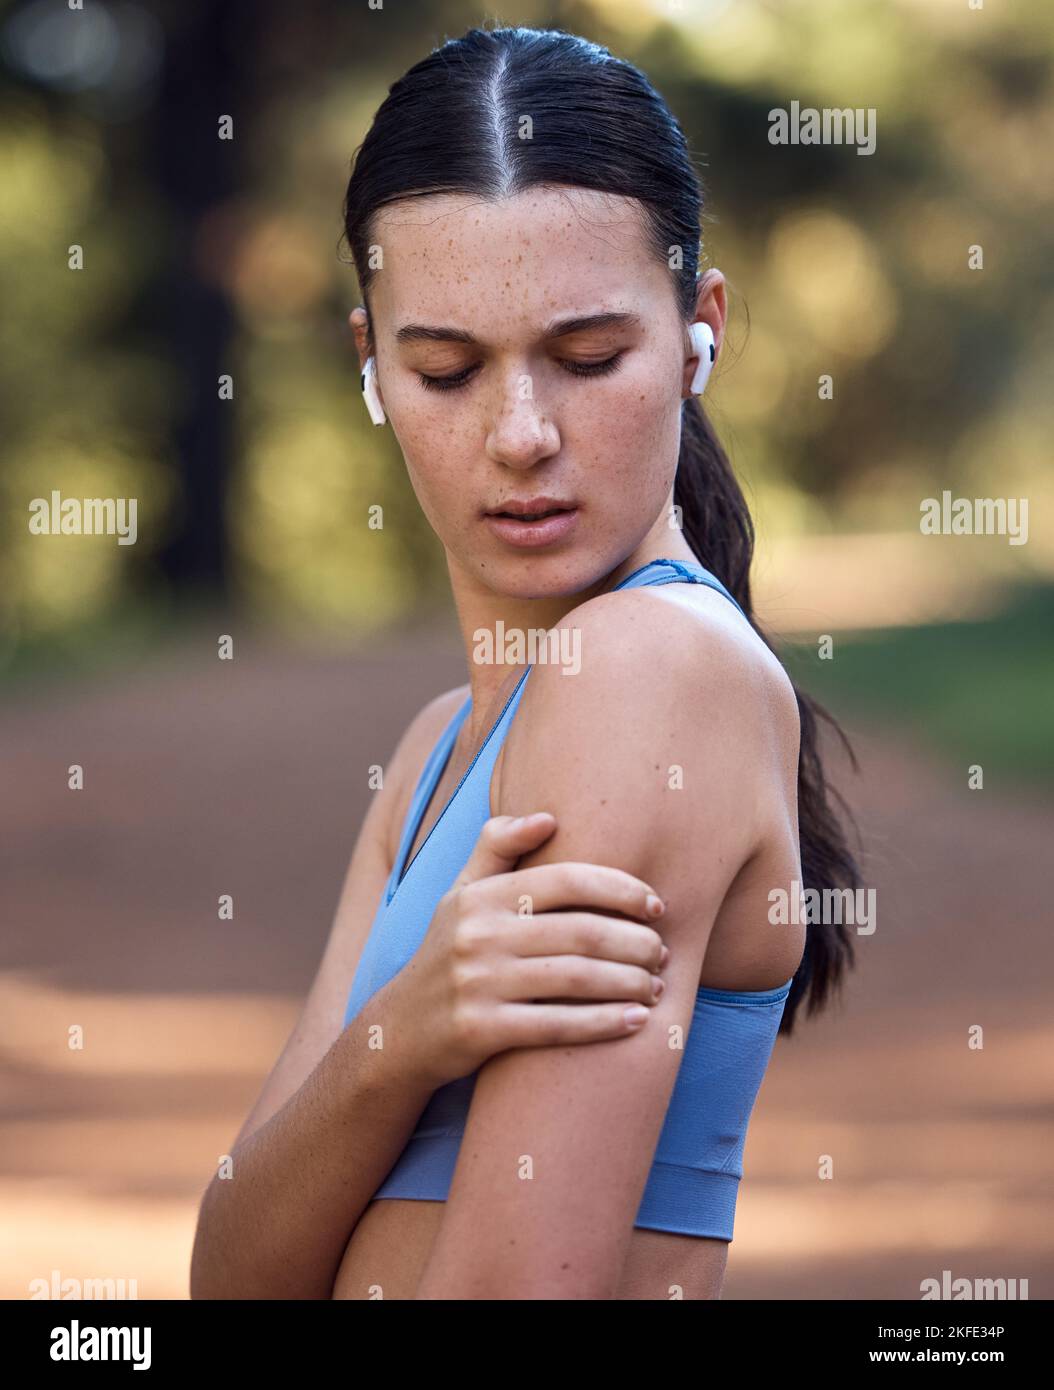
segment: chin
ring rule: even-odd
[[[583,591],[596,584],[620,562],[592,552],[581,544],[566,550],[518,555],[502,555],[486,558],[486,569],[481,569],[478,557],[473,568],[484,584],[497,596],[519,599],[547,599],[567,597]]]

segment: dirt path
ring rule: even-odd
[[[150,670],[11,700],[0,710],[4,796],[0,814],[4,922],[0,1006],[0,1195],[6,1239],[0,1257],[0,1297],[24,1298],[37,1277],[137,1279],[138,1297],[184,1297],[198,1199],[220,1153],[225,1152],[286,1039],[318,962],[351,846],[366,805],[368,765],[384,762],[408,718],[433,694],[464,681],[455,640],[434,633],[348,655],[240,648],[234,663],[217,662],[212,638],[170,654]],[[725,1297],[918,1298],[920,1281],[950,1268],[954,1276],[1030,1279],[1030,1298],[1050,1297],[1054,1288],[1052,1149],[1051,911],[1043,882],[1054,832],[1054,806],[1008,789],[967,790],[965,769],[948,772],[905,737],[851,727],[863,770],[846,788],[871,851],[865,879],[876,890],[877,931],[857,938],[860,966],[840,1009],[778,1044],[751,1129]],[[234,895],[234,921],[217,920],[219,894]],[[67,790],[67,767],[85,767],[84,791]],[[67,1046],[71,1026],[84,1027],[84,1049]],[[833,1180],[817,1178],[822,1155],[833,1160]],[[974,1026],[983,1028],[983,1049],[968,1046]]]

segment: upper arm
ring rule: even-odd
[[[784,758],[772,702],[786,703],[770,665],[743,636],[719,625],[702,640],[696,618],[645,594],[621,594],[617,628],[606,595],[574,611],[584,653],[579,674],[565,677],[557,666],[535,666],[505,744],[498,812],[552,811],[558,822],[553,837],[518,866],[573,860],[607,864],[635,874],[656,888],[668,907],[655,926],[672,952],[664,973],[667,989],[638,1034],[599,1043],[508,1050],[488,1060],[479,1073],[445,1213],[418,1297],[611,1297],[615,1291],[683,1052],[710,932],[726,889],[760,844]]]
[[[341,1034],[349,989],[392,865],[391,831],[394,825],[394,809],[403,803],[407,780],[415,775],[417,762],[423,760],[428,743],[434,739],[466,692],[461,688],[438,697],[422,709],[405,731],[384,771],[382,786],[374,791],[354,845],[321,961],[297,1022],[255,1104],[234,1141],[235,1146],[269,1120],[301,1086]]]

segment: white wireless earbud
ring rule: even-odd
[[[691,384],[692,394],[701,395],[705,389],[715,358],[714,335],[709,325],[703,321],[691,324],[688,331],[694,354],[699,360]]]
[[[380,398],[377,382],[375,357],[371,355],[367,360],[361,375],[361,381],[363,394],[373,425],[382,425],[386,423],[386,416]]]

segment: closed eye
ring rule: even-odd
[[[561,362],[561,366],[573,375],[587,377],[604,375],[619,370],[624,352],[619,352],[610,358],[597,363],[585,363],[569,360]],[[452,376],[438,377],[417,373],[424,387],[431,390],[453,390],[465,385],[477,370],[473,365]]]

